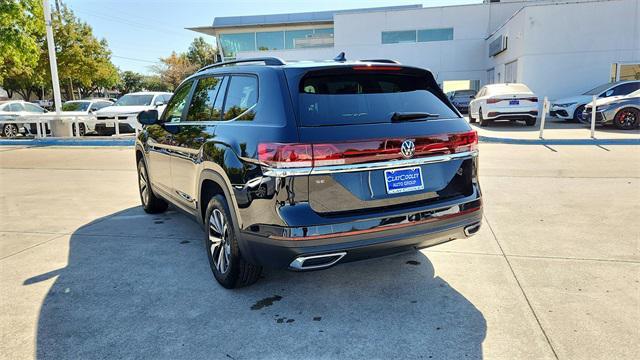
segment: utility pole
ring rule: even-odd
[[[57,115],[60,115],[61,109],[61,98],[59,81],[54,39],[53,34],[51,15],[51,9],[49,5],[49,0],[43,0],[44,15],[46,28],[46,35],[51,72],[55,107]]]

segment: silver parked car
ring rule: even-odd
[[[0,120],[19,121],[13,123],[0,123],[1,130],[4,137],[11,138],[15,137],[19,134],[27,135],[36,133],[36,124],[27,122],[23,123],[18,122],[24,117],[30,115],[47,113],[47,111],[39,106],[31,103],[20,100],[12,100],[8,101],[0,102]]]
[[[596,124],[601,125],[607,125],[614,124],[618,129],[625,130],[631,130],[637,128],[640,124],[640,90],[637,90],[629,95],[609,98],[599,99],[596,102]],[[588,124],[591,122],[592,116],[593,102],[586,105],[582,116],[581,121]]]

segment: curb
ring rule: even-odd
[[[136,143],[134,138],[128,139],[80,139],[58,138],[43,138],[45,139],[9,140],[0,140],[0,146],[30,146],[34,147],[45,146],[85,146],[89,147],[112,146],[132,146]]]
[[[520,139],[506,138],[490,137],[479,135],[479,142],[504,144],[527,145],[640,145],[640,139]]]
[[[640,139],[519,139],[491,137],[479,135],[479,141],[485,143],[509,144],[518,145],[640,145]],[[136,143],[134,138],[128,139],[80,139],[58,138],[43,138],[45,139],[7,140],[0,140],[0,146],[30,146],[34,147],[43,146],[85,146],[89,147],[112,146],[132,146]]]

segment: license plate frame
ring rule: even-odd
[[[510,100],[509,103],[510,106],[515,106],[520,105],[520,101],[518,100]]]
[[[387,194],[397,194],[424,190],[424,179],[420,165],[415,167],[411,167],[394,169],[384,170],[385,186]]]
[[[105,127],[108,128],[115,128],[115,122],[105,122]]]

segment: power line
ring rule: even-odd
[[[131,20],[118,17],[114,16],[109,16],[91,13],[80,10],[74,10],[74,11],[93,17],[114,22],[119,23],[133,27],[143,30],[151,31],[155,33],[161,31],[163,35],[169,35],[178,36],[182,38],[190,36],[188,34],[180,33],[158,26],[145,23],[131,21]]]
[[[135,61],[151,63],[155,64],[159,63],[159,61],[155,61],[144,59],[135,58],[120,56],[115,55],[111,55],[111,57],[122,59],[130,60]]]

